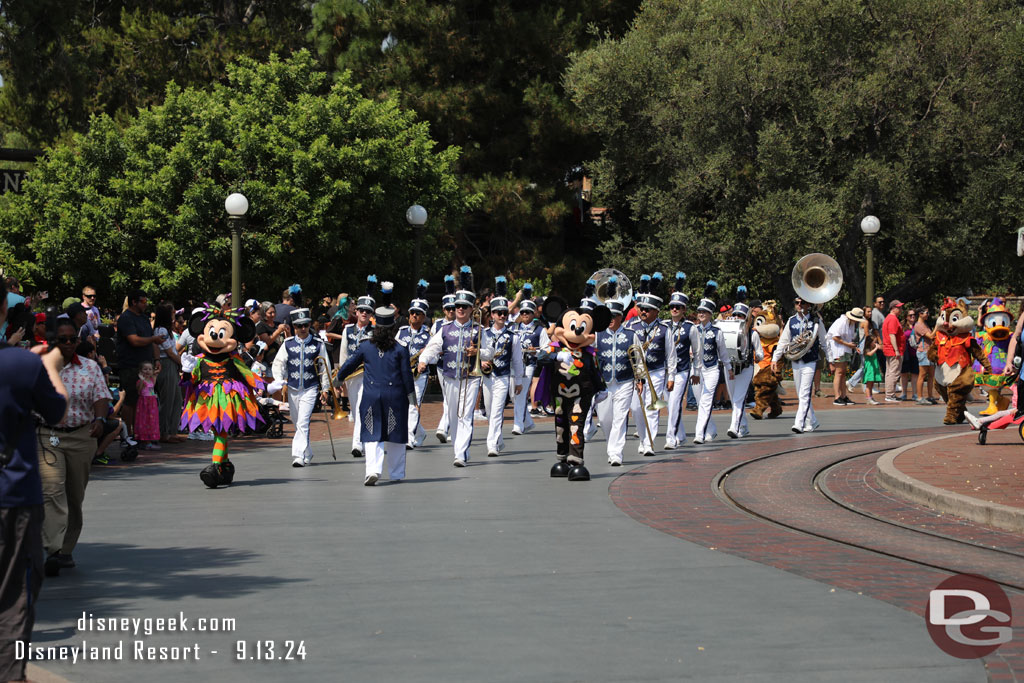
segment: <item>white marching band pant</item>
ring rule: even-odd
[[[444,434],[447,436],[449,433],[449,416],[447,410],[442,410],[435,432]],[[443,396],[447,397],[446,388],[446,383],[449,381],[438,368],[437,375],[438,382]]]
[[[754,372],[754,366],[752,365],[738,372],[734,372],[734,380],[725,379],[732,406],[732,416],[730,426],[730,430],[740,436],[744,436],[749,433],[749,428],[746,413],[746,397]]]
[[[796,360],[791,363],[799,403],[795,418],[793,427],[802,431],[806,430],[810,431],[816,426],[817,422],[811,399],[816,362],[805,362]]]
[[[361,439],[361,420],[360,403],[363,390],[363,375],[345,380],[350,406],[350,415],[354,415],[354,420],[352,440],[352,450],[364,451]]]
[[[717,429],[712,418],[712,408],[721,370],[720,366],[716,363],[713,367],[706,368],[698,375],[699,383],[697,395],[698,407],[698,414],[695,429],[695,438],[702,441],[711,440],[717,437]]]
[[[414,380],[415,402],[410,403],[408,413],[408,433],[407,446],[417,446],[423,443],[426,433],[420,422],[420,408],[425,391],[428,378],[428,372],[423,372]]]
[[[534,421],[529,412],[529,397],[532,380],[537,366],[524,366],[525,376],[523,382],[523,390],[518,394],[514,396],[514,421],[513,426],[516,431],[524,433],[534,427]]]
[[[287,396],[290,414],[295,430],[292,442],[291,457],[295,460],[300,460],[307,464],[312,460],[313,454],[309,440],[309,428],[312,414],[320,388],[316,384],[305,389],[297,390],[289,389]]]
[[[364,444],[366,448],[365,459],[365,472],[366,476],[374,475],[381,476],[386,459],[388,467],[390,480],[395,481],[404,479],[406,475],[406,445],[392,442],[368,442]]]
[[[654,440],[657,436],[660,428],[660,410],[646,410],[645,407],[650,404],[651,399],[650,388],[645,380],[642,394],[635,392],[632,401],[632,411],[640,438],[640,442],[637,452],[642,453],[654,450]],[[666,368],[649,371],[651,380],[659,397],[664,401],[666,382]],[[647,435],[647,424],[650,424],[653,435]],[[643,416],[646,412],[646,422]]]
[[[686,442],[686,432],[682,414],[686,401],[690,373],[689,369],[675,375],[674,386],[668,397],[668,409],[666,436],[666,445],[677,446]]]
[[[489,453],[500,453],[504,448],[504,443],[502,435],[502,430],[504,418],[504,408],[506,400],[510,391],[514,391],[514,384],[511,375],[497,376],[492,373],[482,378],[482,384],[484,400],[484,407],[488,420],[487,447]]]
[[[621,463],[626,439],[627,425],[631,402],[635,393],[633,380],[628,380],[621,382],[610,382],[607,386],[607,397],[595,406],[598,418],[607,440],[607,453],[609,461]]]
[[[455,459],[465,462],[469,460],[469,449],[472,441],[474,410],[476,406],[481,382],[481,377],[468,377],[462,383],[464,387],[464,399],[461,408],[462,418],[458,417],[460,413],[459,398],[460,381],[456,379],[446,378],[443,385],[444,401]]]

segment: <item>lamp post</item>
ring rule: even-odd
[[[427,220],[427,212],[425,208],[415,203],[407,209],[406,216],[406,220],[413,228],[415,235],[414,260],[414,282],[418,282],[420,278],[420,251],[422,227],[424,226]]]
[[[879,232],[880,226],[880,222],[878,218],[872,215],[868,215],[863,218],[860,224],[860,227],[865,236],[867,250],[866,257],[866,305],[865,309],[869,315],[873,305],[874,293],[873,273],[874,267],[873,262],[872,237]]]
[[[240,193],[232,193],[225,199],[225,208],[228,214],[228,221],[232,236],[232,307],[238,307],[242,296],[241,287],[241,236],[246,220],[245,215],[249,207],[248,199]]]

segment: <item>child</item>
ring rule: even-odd
[[[152,362],[143,362],[139,368],[139,378],[137,382],[138,398],[135,419],[135,436],[137,441],[144,443],[144,448],[148,450],[156,450],[160,448],[157,442],[160,440],[158,400],[155,391],[155,370]]]
[[[873,405],[878,405],[881,403],[874,399],[872,393],[873,385],[877,382],[884,382],[884,375],[882,372],[878,355],[881,345],[878,335],[878,331],[872,327],[865,341],[864,354],[864,372],[863,379],[865,386],[866,403]]]

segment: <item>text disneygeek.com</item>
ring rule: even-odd
[[[102,634],[103,643],[92,642],[86,637],[74,645],[45,645],[21,640],[15,641],[15,655],[18,660],[41,661],[67,661],[73,664],[92,661],[145,661],[149,662],[172,661],[199,661],[206,657],[229,657],[236,661],[300,661],[306,659],[306,648],[303,640],[238,640],[216,649],[205,647],[198,641],[171,645],[151,642],[139,636],[192,633],[225,633],[236,631],[236,619],[220,617],[186,617],[183,612],[167,617],[103,617],[84,612],[77,622],[77,629],[80,634]],[[107,637],[114,634],[127,634],[132,638],[110,642]]]

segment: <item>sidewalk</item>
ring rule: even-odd
[[[1024,487],[1021,483],[1021,476],[1024,472],[1024,444],[1015,428],[990,432],[985,447],[977,443],[977,432],[942,434],[942,428],[936,428],[936,436],[887,453],[878,460],[878,481],[887,489],[907,499],[934,509],[998,528],[1016,532],[1024,532]]]

